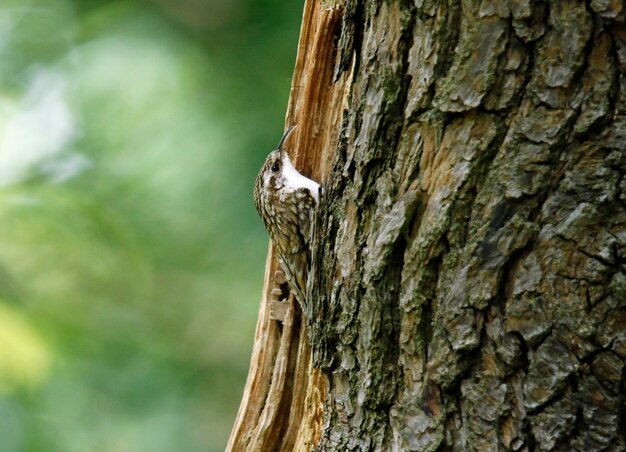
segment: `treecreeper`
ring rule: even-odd
[[[255,206],[264,223],[275,249],[277,257],[290,289],[299,303],[305,315],[309,316],[306,294],[307,280],[311,262],[310,244],[314,209],[319,204],[320,184],[304,176],[296,170],[284,148],[287,140],[295,126],[290,126],[283,135],[276,149],[268,155],[257,176],[254,188],[254,198]]]

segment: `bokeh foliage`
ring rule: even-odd
[[[136,1],[4,0],[0,5],[0,451],[222,451],[235,416],[247,372],[262,281],[267,237],[252,205],[251,186],[260,164],[281,134],[296,49],[302,2],[271,0],[172,0]]]

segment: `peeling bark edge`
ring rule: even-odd
[[[249,373],[238,414],[227,447],[226,451],[309,451],[318,443],[322,429],[322,403],[326,394],[326,380],[320,371],[313,369],[307,329],[298,305],[292,298],[281,302],[282,321],[271,319],[272,290],[275,286],[274,275],[278,267],[270,243],[264,281],[264,286]],[[288,150],[296,166],[304,174],[323,183],[333,156],[331,151],[337,142],[338,123],[345,103],[344,94],[350,75],[349,71],[333,75],[337,57],[336,46],[342,19],[342,10],[327,3],[323,5],[319,1],[307,0],[304,9],[303,20],[286,121],[287,125],[298,124],[292,140],[293,148]]]

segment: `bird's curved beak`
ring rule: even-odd
[[[281,160],[283,156],[283,146],[285,142],[290,135],[292,131],[296,128],[296,125],[291,125],[285,132],[282,137],[278,144],[277,148],[280,152]]]

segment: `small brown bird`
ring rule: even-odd
[[[277,252],[277,256],[288,283],[304,312],[308,313],[305,297],[307,277],[311,260],[309,245],[313,212],[319,201],[320,185],[314,181],[305,177],[296,170],[284,149],[284,144],[295,126],[291,126],[287,129],[275,150],[268,155],[256,179],[254,190],[255,206],[263,221]]]

